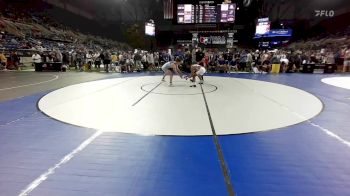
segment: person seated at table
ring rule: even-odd
[[[280,71],[281,73],[286,72],[287,68],[289,64],[289,60],[286,58],[281,58],[280,62],[281,64]]]
[[[209,61],[208,68],[209,71],[214,72],[216,70],[217,66],[217,61]]]
[[[270,60],[272,56],[272,55],[266,52],[262,55],[262,65],[260,65],[259,70],[263,71],[264,72],[269,73],[271,70],[271,66],[272,68],[270,61]]]
[[[237,64],[238,63],[234,60],[236,59],[233,59],[229,61],[228,65],[230,70],[232,69],[237,72],[239,71]]]
[[[218,60],[218,69],[220,72],[227,73],[229,69],[228,68],[228,62],[224,59],[223,55],[220,55],[219,59]]]
[[[0,52],[0,67],[5,70],[7,69],[7,59],[4,54],[4,51]]]

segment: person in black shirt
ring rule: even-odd
[[[199,63],[203,60],[204,56],[204,54],[201,49],[202,48],[198,48],[197,52],[196,53],[196,62]]]
[[[66,51],[62,53],[62,69],[60,69],[64,72],[66,71],[69,66],[69,53]]]
[[[111,62],[111,54],[109,50],[106,50],[104,53],[104,57],[103,61],[104,67],[106,72],[109,73],[110,66]]]

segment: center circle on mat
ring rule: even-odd
[[[319,114],[322,110],[322,102],[315,96],[302,90],[279,84],[254,80],[206,76],[204,89],[209,92],[217,86],[215,93],[208,93],[202,94],[200,87],[190,89],[191,83],[174,77],[174,87],[169,87],[167,82],[159,84],[162,76],[145,76],[143,77],[119,78],[95,81],[69,86],[49,93],[38,102],[38,106],[41,111],[52,118],[65,123],[108,132],[118,132],[145,135],[193,136],[212,135],[212,128],[209,119],[209,113],[217,135],[224,135],[248,133],[272,130],[301,123]],[[154,90],[168,94],[175,93],[171,96],[162,96],[144,91],[141,87],[150,90],[155,83],[160,85]],[[190,96],[179,95],[174,92],[188,93],[189,88],[194,94]]]
[[[173,82],[173,86],[169,87],[168,83],[163,83],[156,88],[155,87],[160,83],[158,82],[145,84],[141,86],[141,89],[146,92],[151,92],[152,94],[169,95],[195,95],[202,94],[201,88],[199,84],[196,84],[196,87],[189,87],[193,84],[192,83],[181,81],[176,81],[178,82]],[[205,83],[202,85],[204,93],[211,93],[217,91],[218,87],[214,85]]]

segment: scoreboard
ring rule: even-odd
[[[232,3],[224,4],[215,4],[211,1],[207,1],[202,4],[177,4],[177,24],[192,24],[213,23],[235,23],[235,16],[236,4]]]

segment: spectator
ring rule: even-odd
[[[132,56],[131,55],[126,53],[125,55],[126,59],[126,64],[125,62],[126,68],[126,70],[129,72],[133,72],[134,71],[132,65],[133,65],[132,60]]]
[[[20,58],[17,54],[17,51],[13,51],[10,56],[10,59],[15,70],[20,70],[20,66],[19,68],[20,62]]]
[[[109,50],[105,50],[103,56],[104,54],[104,61],[103,59],[104,68],[107,73],[109,73],[110,66],[111,62],[111,54]]]
[[[268,73],[269,73],[271,69],[271,65],[270,62],[271,56],[268,52],[264,52],[264,54],[262,56],[262,64],[260,68],[260,70],[265,72]]]
[[[167,62],[171,61],[171,59],[170,54],[165,51],[164,50],[161,56],[161,64],[163,64]]]
[[[102,62],[101,58],[101,54],[98,52],[96,52],[93,56],[95,67],[99,72],[100,70],[100,66]]]
[[[154,56],[155,67],[158,69],[160,65],[159,58],[159,54],[160,53],[156,52],[155,51]]]
[[[91,71],[92,69],[93,56],[92,51],[88,51],[90,52],[87,52],[85,58],[86,56],[86,62],[88,66],[88,70]]]
[[[252,69],[252,64],[254,60],[253,59],[253,54],[252,56],[251,52],[247,51],[246,67],[250,72]]]
[[[203,60],[204,56],[204,53],[203,53],[201,48],[198,48],[195,55],[196,57],[196,62],[199,63]]]
[[[122,55],[122,52],[119,56],[119,61],[121,68],[121,73],[124,73],[129,71],[128,67],[126,65],[126,57],[124,53]]]
[[[84,52],[80,50],[80,51],[77,52],[76,59],[77,65],[80,71],[83,71],[84,62],[85,58],[84,59],[85,55]]]
[[[4,54],[4,51],[0,52],[0,65],[5,71],[7,68],[7,59]]]
[[[286,71],[289,64],[289,60],[287,59],[286,55],[281,55],[280,64],[281,62],[281,68],[280,72],[285,72]]]
[[[114,68],[112,70],[116,71],[117,70],[118,62],[118,55],[115,53],[114,52],[111,56],[111,60],[112,64],[110,65]]]
[[[149,71],[154,70],[155,70],[154,62],[154,58],[153,53],[149,52],[147,55],[147,63],[149,67],[148,68]]]
[[[190,51],[186,51],[184,58],[183,65],[183,70],[186,72],[191,72],[192,58],[191,52]]]
[[[346,47],[345,51],[344,49],[344,61],[343,68],[343,72],[346,72],[348,67],[350,67],[350,49],[349,47]]]
[[[142,57],[140,53],[140,51],[139,51],[135,53],[134,58],[136,69],[140,71],[141,69],[142,71],[143,66],[142,62],[140,61],[142,61]]]
[[[148,69],[147,56],[146,52],[142,52],[141,55],[142,59],[141,57],[141,64],[143,65],[143,69],[146,71]]]
[[[183,62],[184,58],[184,54],[182,50],[180,49],[178,49],[175,54],[174,57],[174,58],[178,58],[182,60]]]
[[[242,71],[246,69],[247,63],[247,53],[248,52],[244,51],[240,54],[239,69],[240,70]]]
[[[64,72],[68,69],[69,65],[69,53],[67,52],[63,52],[62,55],[62,71]]]
[[[328,64],[335,64],[335,57],[333,52],[331,51],[329,51],[328,53],[327,51],[325,63]]]
[[[225,60],[223,55],[220,55],[219,59],[218,60],[218,65],[219,71],[223,73],[227,73],[229,69],[228,68],[228,64],[226,60]]]

